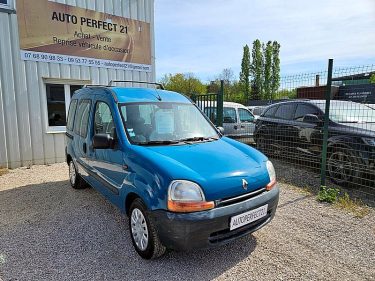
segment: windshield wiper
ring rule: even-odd
[[[204,141],[211,141],[218,140],[218,138],[210,137],[189,137],[191,138],[186,138],[178,140],[181,142],[187,142]]]
[[[154,140],[156,141],[139,142],[135,143],[138,145],[168,145],[177,144],[181,142],[177,140],[168,140],[158,141]]]

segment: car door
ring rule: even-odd
[[[223,110],[223,123],[224,131],[225,135],[230,136],[238,136],[240,132],[239,133],[240,126],[239,119],[238,121],[236,109],[233,107],[224,107]]]
[[[304,103],[301,103],[297,105],[294,117],[295,123],[294,125],[297,131],[298,136],[296,142],[296,148],[303,153],[308,154],[319,154],[321,150],[322,130],[322,124],[307,122],[305,116],[311,114],[319,117],[323,114],[319,109],[312,105]]]
[[[78,104],[78,107],[75,119],[74,130],[73,144],[74,149],[74,153],[78,171],[86,180],[88,176],[88,172],[90,168],[89,164],[88,151],[88,147],[87,143],[89,138],[88,135],[88,129],[92,101],[89,99],[81,99]]]
[[[253,114],[248,110],[244,108],[238,108],[238,115],[240,123],[240,135],[243,136],[252,136],[254,132],[255,128],[255,124],[254,121],[255,119]]]
[[[276,142],[278,146],[281,150],[280,152],[292,152],[294,149],[294,144],[296,136],[296,132],[293,127],[293,119],[296,107],[296,103],[283,103],[277,109],[274,116],[277,121],[277,125],[275,135]]]
[[[120,190],[127,174],[124,169],[125,165],[124,160],[124,153],[121,148],[121,145],[117,137],[119,128],[116,128],[116,123],[114,117],[114,113],[111,109],[109,101],[99,98],[95,104],[93,119],[93,131],[90,138],[93,138],[95,134],[107,134],[114,139],[114,143],[113,147],[104,149],[96,149],[92,148],[92,155],[90,163],[94,172],[94,176],[98,182],[98,184],[106,195],[119,195]]]

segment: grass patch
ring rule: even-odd
[[[9,171],[7,168],[4,168],[0,167],[0,176],[7,174]]]
[[[351,199],[347,192],[344,195],[339,197],[335,203],[335,206],[340,209],[347,211],[351,213],[356,217],[361,218],[365,217],[370,211],[368,206],[367,206],[360,200],[355,199]]]
[[[338,200],[338,196],[340,192],[340,190],[336,188],[327,188],[326,186],[322,186],[322,187],[317,196],[317,200],[321,202],[333,203],[337,201]]]

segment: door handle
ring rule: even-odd
[[[87,151],[87,147],[86,143],[83,143],[83,152],[86,153]]]
[[[236,125],[234,125],[234,129],[237,130],[238,128],[238,126]]]

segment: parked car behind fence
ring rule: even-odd
[[[364,185],[372,185],[375,171],[375,110],[365,105],[349,101],[331,100],[328,133],[328,141],[327,170],[330,177],[333,181],[341,185],[346,186],[353,184]],[[294,100],[296,101],[284,102],[269,106],[257,120],[254,136],[257,148],[269,155],[274,155],[308,163],[314,163],[319,165],[322,155],[323,131],[325,104],[325,100]]]

